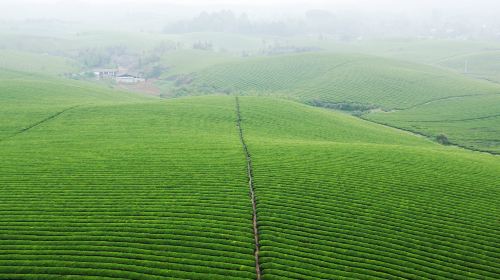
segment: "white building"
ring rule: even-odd
[[[96,78],[100,80],[103,79],[112,79],[116,77],[118,73],[118,69],[94,69],[93,71]]]
[[[133,84],[145,82],[145,80],[146,79],[135,76],[127,74],[123,74],[123,75],[116,76],[116,83]]]

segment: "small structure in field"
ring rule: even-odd
[[[117,69],[94,69],[93,72],[95,76],[98,80],[107,79],[113,79],[117,77],[119,70]]]
[[[130,84],[134,84],[141,83],[145,82],[145,79],[140,77],[128,74],[124,74],[116,76],[116,81],[117,83]]]

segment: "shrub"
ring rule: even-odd
[[[449,140],[447,136],[444,134],[440,134],[436,136],[436,141],[441,144],[446,145],[450,145],[452,144]]]

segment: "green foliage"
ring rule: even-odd
[[[451,143],[448,138],[445,134],[440,134],[436,136],[436,141],[441,144],[446,145],[450,145]]]

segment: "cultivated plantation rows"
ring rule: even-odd
[[[500,94],[490,94],[488,95],[482,95],[461,97],[445,99],[425,104],[406,110],[387,113],[380,112],[367,115],[367,118],[374,121],[399,127],[407,130],[418,131],[428,135],[436,135],[445,131],[450,141],[461,145],[471,149],[479,149],[500,154],[500,143],[497,136],[500,135],[500,109],[498,105],[500,102]]]
[[[441,135],[449,136],[451,143],[471,149],[498,153],[500,144],[497,140],[500,134],[497,128],[500,112],[498,105],[498,98],[500,91],[498,84],[471,78],[454,72],[434,67],[372,56],[344,54],[314,53],[272,57],[268,58],[251,58],[237,62],[223,63],[198,71],[192,84],[184,89],[183,93],[216,93],[269,96],[291,99],[317,106],[348,111],[359,115],[364,114],[363,118],[425,135],[431,138]]]
[[[252,215],[246,179],[245,160],[237,133],[234,100],[215,98],[159,103],[81,107],[67,112],[43,124],[2,142],[0,156],[3,160],[0,164],[0,249],[0,279],[39,279],[60,278],[63,274],[73,279],[84,278],[159,279],[255,279],[254,248],[251,220]]]
[[[0,113],[0,117],[3,121],[0,124],[0,141],[6,137],[10,136],[45,119],[49,118],[61,112],[81,105],[100,104],[111,104],[141,102],[149,100],[135,94],[114,92],[104,88],[74,81],[58,79],[41,75],[0,69],[0,99],[2,106]]]
[[[453,96],[471,95],[493,93],[498,93],[499,87],[494,84],[465,78],[451,72],[431,67],[388,59],[361,55],[342,55],[325,53],[323,54],[305,54],[267,58],[250,59],[246,61],[234,63],[227,63],[210,67],[197,73],[197,77],[194,82],[200,91],[235,92],[245,94],[260,95],[283,96],[307,102],[314,101],[331,102],[335,103],[348,102],[372,105],[386,109],[403,109],[430,101]]]
[[[479,156],[454,149],[439,149],[422,139],[389,131],[339,115],[335,115],[280,101],[242,98],[243,125],[253,157],[256,192],[258,199],[258,213],[261,236],[261,259],[265,279],[327,279],[338,278],[361,279],[497,279],[500,274],[500,251],[498,219],[500,214],[497,209],[500,165],[494,156]],[[346,134],[348,127],[363,134]],[[296,131],[292,136],[286,131]]]
[[[256,270],[252,204],[249,195],[246,155],[240,140],[235,96],[194,97],[163,101],[103,90],[101,100],[98,92],[72,85],[73,95],[49,81],[45,83],[21,79],[11,72],[10,82],[3,83],[0,98],[18,110],[2,108],[1,115],[13,122],[1,126],[0,165],[0,279],[256,279]],[[496,157],[450,147],[443,147],[423,138],[346,115],[294,102],[262,97],[240,97],[241,126],[252,162],[260,249],[259,259],[264,279],[497,279],[500,274],[499,212],[497,208],[500,164]],[[296,66],[296,77],[310,74]],[[23,117],[16,123],[17,111]]]

